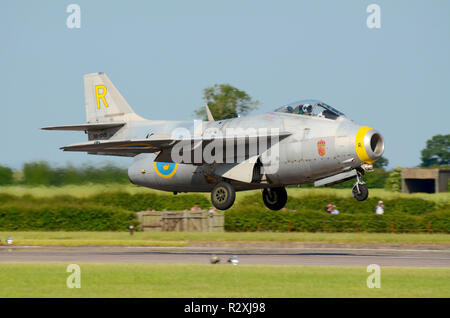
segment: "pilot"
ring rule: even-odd
[[[303,104],[302,111],[304,115],[309,115],[307,116],[311,115],[312,110],[312,106],[309,104],[305,104],[304,106]]]

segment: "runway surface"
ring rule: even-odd
[[[235,249],[225,248],[197,247],[164,248],[160,247],[13,247],[1,246],[0,251],[0,262],[95,262],[99,263],[110,262],[151,263],[209,263],[212,255],[218,256],[222,263],[226,263],[231,256],[236,255],[240,264],[294,265],[351,266],[366,266],[370,264],[377,264],[381,266],[434,267],[450,267],[450,250],[417,250],[395,249],[362,249],[340,248],[272,248]]]

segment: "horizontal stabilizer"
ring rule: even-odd
[[[108,123],[104,123],[82,124],[78,125],[56,126],[51,126],[42,128],[40,129],[47,130],[51,130],[72,131],[95,131],[107,129],[112,128],[121,127],[125,125],[125,123],[123,122],[112,122]]]
[[[161,140],[149,141],[147,138],[142,140],[117,140],[113,141],[109,140],[103,141],[95,141],[80,143],[66,146],[59,148],[65,151],[77,151],[93,153],[106,153],[120,155],[124,155],[128,154],[131,156],[141,153],[151,153],[159,151],[163,148],[168,146],[172,140],[165,139]]]

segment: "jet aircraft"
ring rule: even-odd
[[[286,186],[312,183],[316,186],[330,185],[355,178],[352,194],[354,198],[363,202],[368,196],[368,188],[363,179],[365,172],[373,170],[372,164],[384,153],[384,141],[380,132],[367,126],[359,125],[335,108],[319,100],[303,100],[282,106],[271,112],[223,120],[215,120],[206,104],[208,121],[182,121],[148,120],[138,116],[103,72],[84,75],[86,124],[46,127],[41,129],[50,130],[85,131],[89,141],[60,147],[65,151],[80,151],[98,155],[126,156],[135,158],[128,170],[129,179],[133,184],[171,192],[210,192],[212,204],[218,209],[225,210],[233,205],[236,191],[262,189],[262,198],[268,209],[279,210],[285,206],[287,199]]]

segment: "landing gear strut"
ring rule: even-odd
[[[211,192],[211,200],[213,204],[217,209],[222,210],[226,210],[232,206],[235,200],[235,190],[231,184],[222,181],[222,182],[217,183]]]
[[[362,178],[362,174],[358,173],[356,176],[357,181],[356,182],[352,189],[352,194],[355,199],[359,201],[363,201],[367,199],[369,193],[367,185],[365,183]]]
[[[284,187],[280,187],[276,188],[266,188],[264,189],[262,194],[263,196],[263,200],[267,208],[271,209],[272,210],[279,210],[284,207],[287,201],[287,193]]]

